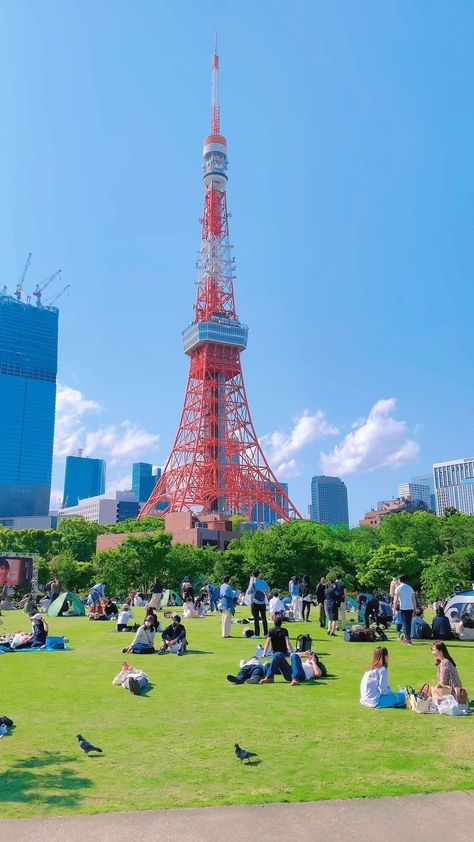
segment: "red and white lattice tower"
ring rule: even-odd
[[[181,418],[172,450],[161,476],[140,514],[144,516],[157,512],[192,510],[223,515],[239,513],[250,519],[255,503],[266,503],[281,519],[302,517],[289,499],[269,466],[258,441],[251,418],[242,373],[240,356],[247,344],[248,328],[237,319],[233,287],[235,264],[231,255],[226,194],[227,178],[227,141],[221,134],[218,89],[219,58],[215,51],[212,65],[211,134],[205,139],[203,155],[204,209],[198,267],[197,294],[193,321],[183,332],[184,351],[190,358],[190,369]]]

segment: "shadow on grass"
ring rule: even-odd
[[[242,765],[255,767],[256,766],[260,765],[263,761],[261,759],[257,758],[254,760],[250,760]]]
[[[14,762],[4,776],[0,790],[0,802],[9,802],[40,801],[60,807],[74,808],[79,806],[82,800],[81,790],[88,788],[92,785],[92,780],[79,774],[68,766],[79,759],[74,755],[69,755],[51,751],[45,751],[36,755]],[[48,767],[57,766],[59,763],[61,767],[48,770]],[[43,770],[39,775],[37,770]]]

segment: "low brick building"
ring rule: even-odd
[[[196,515],[189,511],[169,513],[165,515],[165,532],[172,534],[172,544],[188,544],[198,547],[209,545],[225,550],[232,539],[240,537],[240,532],[233,530],[231,521],[218,514],[211,514],[201,520]],[[128,537],[132,536],[137,537],[149,534],[145,532],[135,532],[133,533],[110,533],[97,536],[96,547],[97,551],[116,548]]]

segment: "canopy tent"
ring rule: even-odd
[[[63,592],[51,604],[47,612],[49,616],[59,616],[62,611],[64,616],[81,616],[85,615],[85,608],[78,596],[71,592]],[[69,602],[69,609],[65,602]]]
[[[162,603],[161,602],[162,607],[167,607],[170,603],[170,598],[174,598],[174,603],[176,606],[180,606],[183,604],[181,598],[178,593],[172,590],[168,589],[164,591]]]

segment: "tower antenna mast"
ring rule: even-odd
[[[212,73],[211,96],[211,135],[220,135],[220,119],[219,96],[218,80],[219,62],[219,57],[217,53],[217,32],[215,32],[214,43],[214,53],[212,59]]]

